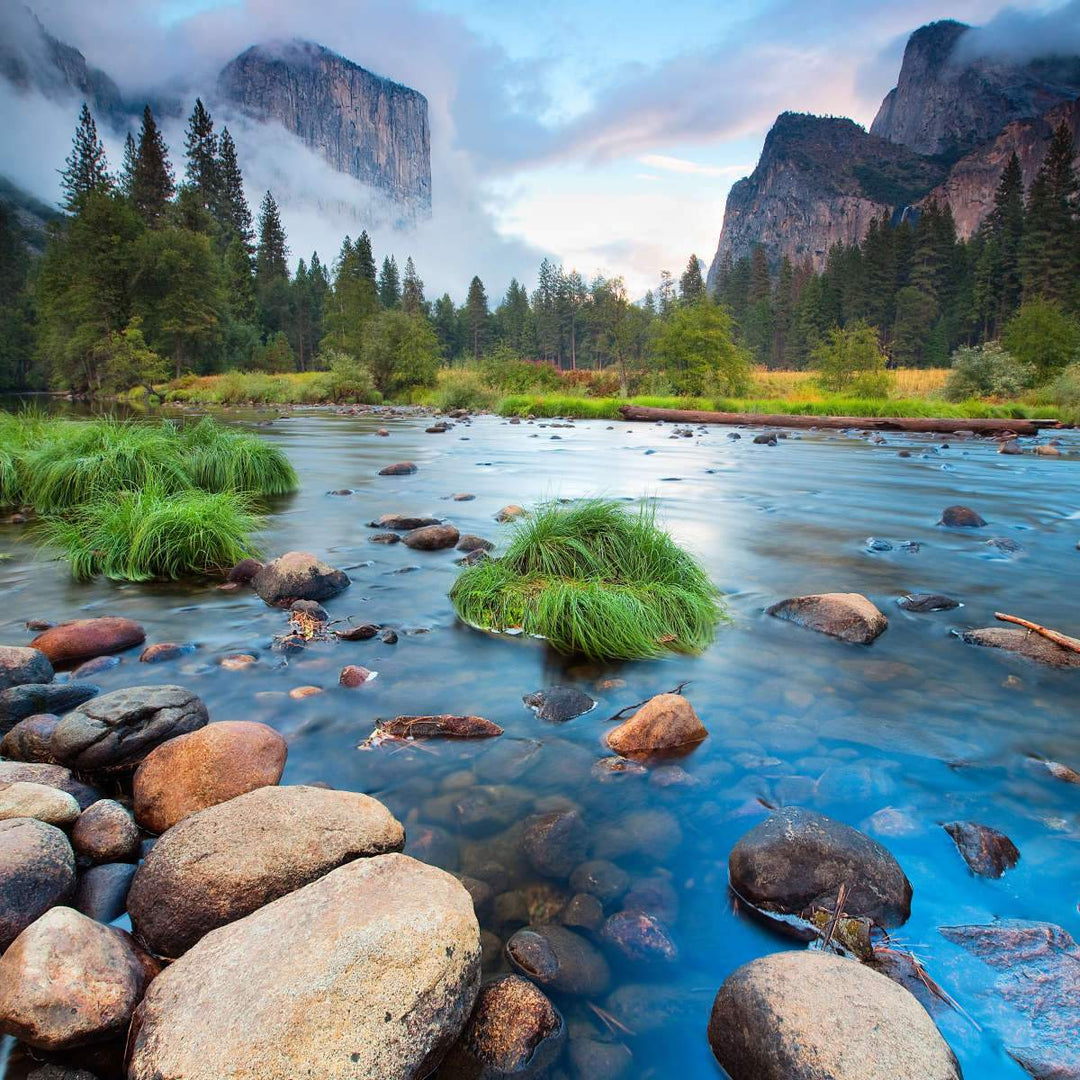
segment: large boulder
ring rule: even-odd
[[[24,817],[31,818],[62,828],[70,827],[80,815],[79,805],[73,796],[54,787],[26,781],[17,782],[0,784],[0,820]]]
[[[38,649],[34,648],[0,645],[0,690],[26,683],[49,683],[53,677],[53,668],[47,656]]]
[[[51,752],[50,744],[52,735],[60,720],[58,715],[50,713],[39,713],[24,718],[14,725],[0,741],[0,756],[6,757],[25,762],[54,763]]]
[[[155,980],[134,1017],[129,1038],[128,1080],[160,1080],[163,1076],[192,1080],[294,1080],[303,1076],[326,1080],[419,1080],[432,1072],[461,1031],[472,1009],[480,979],[480,934],[468,892],[448,873],[396,853],[353,862],[234,923],[213,931]]]
[[[68,907],[54,907],[24,930],[0,959],[0,1029],[30,1045],[48,1051],[61,1050],[124,1035],[135,1008],[159,966],[137,946],[126,932],[103,925]]]
[[[33,639],[31,645],[45,654],[53,665],[67,664],[125,650],[141,644],[145,639],[145,632],[142,626],[130,619],[121,617],[99,617],[61,623],[43,632]]]
[[[57,827],[29,818],[17,818],[0,821],[0,954],[28,926],[52,907],[65,901],[72,895],[75,885],[75,857],[67,838]]]
[[[794,951],[765,956],[742,966],[726,979],[714,1002],[707,1033],[714,1055],[732,1080],[960,1080],[961,1072],[955,1056],[915,997],[900,985],[857,962],[814,951]]]
[[[137,871],[128,896],[128,909],[136,935],[153,952],[166,957],[180,956],[208,932],[244,916],[355,859],[402,850],[405,830],[382,804],[366,795],[305,786],[262,787],[186,817],[159,839]]]
[[[1075,645],[1075,649],[1069,649],[1043,636],[1021,628],[989,627],[965,631],[961,636],[965,643],[1007,651],[1036,662],[1059,668],[1080,668],[1080,639],[1069,638]]]
[[[448,524],[440,524],[422,527],[407,532],[403,539],[405,545],[413,549],[422,550],[439,550],[453,547],[457,544],[459,537],[459,531],[455,526]]]
[[[680,694],[667,693],[653,697],[624,722],[607,733],[606,742],[611,749],[624,756],[646,755],[666,751],[673,751],[692,746],[706,738],[708,733],[689,701]]]
[[[800,626],[858,644],[868,644],[885,631],[888,625],[887,617],[866,597],[857,593],[827,593],[794,597],[775,604],[766,609],[767,614],[793,622]]]
[[[262,567],[255,576],[252,582],[255,591],[265,603],[276,606],[287,606],[297,599],[320,601],[336,596],[350,585],[350,578],[342,571],[332,567],[306,552],[292,551],[281,556]]]
[[[765,914],[800,915],[816,907],[833,909],[841,885],[849,889],[843,908],[849,916],[871,918],[877,925],[888,928],[901,925],[909,918],[912,886],[895,858],[880,844],[854,828],[816,812],[798,807],[785,807],[741,837],[729,855],[729,878],[732,889],[741,899]]]
[[[85,809],[101,797],[96,789],[78,780],[69,769],[57,764],[0,760],[0,783],[11,783],[23,781],[47,785],[69,793],[75,798],[81,809]]]
[[[138,828],[129,810],[117,801],[110,799],[101,799],[83,811],[72,831],[71,841],[76,854],[82,859],[92,864],[119,862],[134,862],[138,860],[141,840]]]
[[[282,774],[287,754],[287,744],[280,734],[265,724],[248,721],[217,722],[170,740],[153,749],[137,769],[133,781],[135,817],[139,825],[151,832],[160,834],[191,814],[261,787],[277,784]]]
[[[152,749],[169,739],[205,726],[209,719],[206,707],[198,696],[186,688],[174,685],[126,688],[108,693],[86,703],[64,717],[54,732],[50,745],[55,760],[78,771],[94,775],[107,775],[132,771]]]
[[[45,713],[62,714],[77,707],[100,693],[100,688],[93,684],[78,682],[62,683],[25,683],[0,691],[0,734],[5,734],[19,722],[33,715]]]

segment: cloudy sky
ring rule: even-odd
[[[728,187],[752,170],[769,124],[783,109],[847,115],[868,126],[883,95],[894,85],[905,38],[918,25],[945,16],[991,26],[986,39],[1055,41],[1080,34],[1080,0],[1050,3],[1022,0],[1007,7],[997,0],[711,0],[545,0],[321,0],[29,0],[48,30],[75,45],[133,95],[149,87],[210,87],[220,65],[253,42],[299,36],[320,41],[364,66],[423,91],[430,103],[435,211],[432,223],[413,236],[375,235],[377,250],[415,255],[430,292],[448,289],[460,298],[472,272],[480,273],[497,296],[512,273],[531,283],[538,260],[546,253],[586,274],[623,274],[633,295],[641,295],[665,268],[679,273],[693,251],[708,262],[715,249]],[[358,231],[340,211],[354,197],[348,183],[289,145],[250,132],[237,140],[253,188],[272,185],[296,196],[285,217],[294,252],[332,254],[345,231]],[[37,189],[55,182],[45,159],[70,138],[71,123],[45,139],[46,120],[24,102],[14,110],[22,117],[4,136],[6,163]]]

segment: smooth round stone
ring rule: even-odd
[[[564,880],[582,860],[587,852],[588,844],[588,834],[580,816],[575,810],[536,815],[527,819],[522,840],[523,851],[536,872],[545,876]]]
[[[53,667],[47,656],[40,649],[29,647],[0,645],[0,690],[26,683],[49,683],[53,678]]]
[[[73,796],[54,787],[30,782],[21,781],[13,783],[0,785],[0,820],[15,818],[32,818],[60,828],[66,828],[72,825],[80,815],[80,807]]]
[[[589,894],[595,897],[605,906],[619,899],[628,890],[630,883],[629,874],[613,862],[602,860],[593,860],[577,866],[570,876],[569,884],[577,892]]]
[[[140,644],[145,640],[145,631],[139,624],[128,618],[116,617],[101,617],[65,622],[48,629],[33,639],[31,646],[43,652],[54,665],[71,663],[125,650]]]
[[[610,971],[603,955],[583,937],[563,927],[552,925],[537,925],[519,930],[510,937],[505,946],[506,957],[513,968],[541,986],[565,993],[593,997],[603,993],[610,983]]]
[[[639,911],[623,911],[614,914],[607,919],[601,931],[601,939],[628,960],[647,964],[674,963],[678,958],[678,950],[666,928],[652,915]]]
[[[77,855],[93,863],[134,862],[139,858],[140,842],[139,830],[131,814],[122,804],[110,799],[103,799],[94,803],[81,814],[72,831],[72,845]]]
[[[4,951],[23,930],[56,904],[64,903],[71,895],[75,886],[75,857],[66,835],[54,826],[29,818],[15,818],[0,822],[0,952]]]
[[[40,713],[25,718],[13,726],[0,742],[0,756],[12,758],[20,762],[54,764],[51,752],[50,743],[53,732],[60,721],[60,717],[50,713]]]

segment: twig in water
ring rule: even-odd
[[[633,1037],[636,1033],[620,1021],[609,1012],[592,1002],[587,1002],[588,1006],[608,1027],[613,1034],[616,1030],[626,1035]]]
[[[1016,624],[1029,630],[1053,642],[1068,651],[1080,653],[1080,643],[1076,640],[1058,632],[1022,618],[999,612],[995,612],[995,618],[1000,621]]]
[[[627,713],[635,711],[644,705],[652,698],[642,700],[637,703],[624,707],[608,718],[608,722],[614,722],[621,719]],[[667,693],[681,695],[683,689],[692,680],[687,680],[680,683]]]

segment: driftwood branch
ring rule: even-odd
[[[1011,615],[999,612],[994,612],[996,620],[1018,625],[1051,641],[1068,651],[1080,653],[1080,642],[1063,634],[1030,621]]]

